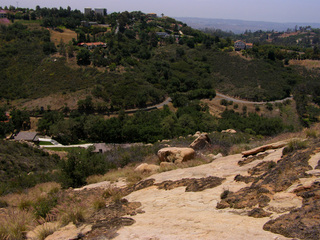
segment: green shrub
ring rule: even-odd
[[[8,206],[8,203],[4,200],[0,200],[0,208],[4,208]]]
[[[42,197],[38,198],[36,202],[33,204],[34,212],[35,216],[38,217],[46,218],[47,214],[57,205],[57,196],[50,193],[48,197]]]
[[[18,205],[18,208],[21,210],[28,210],[32,207],[33,203],[31,200],[27,199],[21,199],[21,200]]]
[[[271,161],[270,163],[269,161],[268,168],[269,169],[274,168],[276,165],[277,164],[273,161]]]
[[[283,150],[283,155],[285,155],[292,152],[296,150],[303,149],[307,148],[308,144],[307,141],[303,141],[298,139],[294,139],[292,140],[288,143],[287,148],[286,146]]]
[[[273,105],[270,103],[266,103],[266,109],[270,111],[274,110],[273,109]]]
[[[220,198],[222,199],[226,199],[231,192],[229,190],[225,190],[221,193]]]
[[[96,198],[93,202],[93,209],[96,211],[98,211],[106,207],[106,203],[104,199],[100,197],[101,198]]]
[[[221,99],[220,101],[220,105],[227,106],[229,105],[227,100],[225,99]]]
[[[318,135],[316,130],[314,130],[308,129],[306,132],[306,136],[309,138],[317,138]]]
[[[88,212],[87,211],[87,207],[82,204],[78,202],[73,202],[71,203],[65,203],[61,205],[58,206],[56,210],[58,214],[58,220],[62,225],[66,225],[71,222],[75,224],[78,224],[84,222],[87,217]]]

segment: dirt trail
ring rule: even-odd
[[[216,93],[216,98],[219,99],[224,99],[229,101],[233,101],[235,103],[242,103],[249,104],[262,105],[268,103],[274,104],[275,103],[281,103],[287,100],[292,100],[293,98],[292,96],[284,99],[272,101],[266,102],[257,102],[245,100],[238,99],[230,96],[225,95],[220,93]]]
[[[241,167],[237,164],[242,155],[238,154],[218,159],[209,164],[199,166],[185,169],[179,169],[154,175],[150,177],[156,180],[156,184],[167,180],[176,180],[184,178],[199,178],[211,176],[223,177],[227,179],[220,186],[200,192],[185,192],[185,187],[181,187],[170,190],[159,190],[154,186],[138,191],[132,193],[126,197],[130,201],[137,201],[143,203],[141,208],[145,213],[134,216],[130,216],[137,222],[131,226],[125,227],[118,231],[118,236],[114,239],[213,239],[217,240],[222,239],[282,239],[288,238],[262,230],[263,225],[271,218],[256,218],[248,217],[246,209],[239,210],[231,209],[216,209],[216,205],[220,200],[220,195],[224,190],[237,191],[248,185],[242,182],[233,181],[236,174],[247,175],[247,170],[264,160],[257,160]],[[282,149],[279,149],[268,155],[267,160],[272,160],[276,161],[280,159],[282,154]]]

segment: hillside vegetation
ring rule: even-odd
[[[56,174],[53,173],[52,170],[56,169],[57,165],[60,161],[60,158],[57,156],[49,156],[49,154],[39,149],[31,147],[27,143],[23,144],[11,142],[0,140],[0,187],[0,195],[6,194],[13,191],[23,190],[23,189],[32,187],[37,184],[50,181],[57,180]]]

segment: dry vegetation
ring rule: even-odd
[[[59,45],[59,44],[61,40],[66,44],[70,42],[73,38],[76,39],[77,39],[77,35],[76,32],[69,29],[64,29],[63,32],[61,32],[50,29],[51,41],[55,43],[56,46]]]
[[[85,99],[85,97],[89,95],[91,96],[91,89],[86,89],[84,90],[80,90],[75,92],[61,93],[53,94],[42,98],[32,99],[25,99],[15,100],[11,102],[12,105],[20,109],[25,109],[31,111],[37,108],[44,107],[45,111],[49,105],[51,110],[60,110],[67,106],[72,110],[77,108],[77,104],[79,100]],[[97,102],[99,100],[94,99],[93,102]]]
[[[297,65],[302,66],[309,70],[317,68],[320,68],[320,60],[313,60],[308,59],[304,60],[290,60],[290,65]]]

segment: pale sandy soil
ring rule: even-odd
[[[247,216],[247,209],[237,210],[228,208],[226,209],[216,209],[216,205],[220,200],[220,195],[224,190],[237,191],[246,186],[244,182],[236,182],[233,180],[235,175],[239,174],[246,175],[248,169],[263,161],[273,160],[276,161],[280,159],[282,154],[282,149],[279,149],[269,155],[263,160],[258,160],[240,167],[237,163],[241,158],[240,154],[220,158],[208,164],[186,169],[179,169],[150,176],[158,182],[169,180],[176,180],[184,178],[198,178],[210,176],[222,177],[226,178],[222,185],[212,189],[207,189],[201,192],[185,192],[185,187],[181,187],[170,190],[159,190],[154,186],[138,191],[132,193],[126,197],[130,201],[137,201],[143,203],[141,208],[145,213],[134,216],[130,216],[137,222],[131,226],[123,227],[118,232],[118,236],[114,239],[213,239],[217,240],[222,239],[288,239],[284,237],[261,229],[265,223],[271,218],[254,218]],[[297,206],[301,206],[301,199],[297,198],[294,193],[288,196],[280,196],[270,204],[276,209],[282,207],[285,201]],[[272,217],[279,215],[275,213]]]

